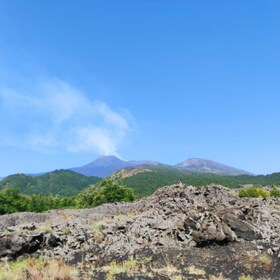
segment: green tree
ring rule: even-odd
[[[76,206],[80,208],[94,207],[105,203],[122,202],[122,201],[127,202],[133,201],[136,198],[132,189],[128,188],[121,183],[116,183],[111,180],[107,179],[103,179],[103,180],[83,191],[75,198]]]

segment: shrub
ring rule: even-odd
[[[76,196],[75,201],[76,207],[81,208],[95,207],[102,204],[106,203],[121,202],[131,202],[136,198],[132,189],[128,188],[122,184],[113,182],[107,179],[103,179],[103,180],[96,184],[86,189]]]
[[[273,197],[280,197],[280,189],[276,187],[273,187],[270,192],[270,195]]]
[[[244,188],[239,191],[239,197],[247,197],[264,198],[269,198],[270,196],[270,192],[266,191],[259,187],[253,186],[252,187]]]

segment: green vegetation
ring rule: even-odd
[[[103,180],[88,188],[84,190],[77,195],[75,199],[75,204],[77,208],[81,208],[94,207],[105,203],[120,202],[122,201],[127,202],[133,201],[137,197],[135,197],[132,189],[128,188],[124,184],[115,183],[112,181],[107,179],[103,179]]]
[[[123,181],[126,185],[134,190],[136,195],[141,196],[147,196],[151,194],[156,190],[161,187],[168,185],[174,184],[180,182],[190,185],[196,186],[200,186],[209,184],[214,183],[221,184],[231,187],[239,185],[234,182],[234,176],[226,176],[214,174],[200,173],[192,173],[172,167],[163,165],[158,165],[156,166],[148,166],[151,171],[147,172],[142,172],[130,177],[124,178]]]
[[[74,198],[68,197],[51,196],[33,195],[25,195],[20,193],[19,190],[11,189],[5,189],[0,192],[0,214],[12,213],[17,212],[27,211],[34,212],[41,212],[46,211],[52,209],[71,208],[74,204]]]
[[[253,186],[252,187],[244,188],[239,191],[239,196],[242,197],[247,197],[264,198],[269,198],[270,196],[270,192],[266,191],[259,187]]]
[[[136,259],[135,259],[131,257],[131,258],[121,263],[117,263],[116,261],[111,262],[109,266],[104,269],[109,272],[107,273],[106,277],[106,280],[114,280],[117,275],[121,274],[134,275],[132,274],[138,270],[139,270],[139,265]]]
[[[251,187],[244,188],[239,191],[239,196],[242,197],[248,197],[263,198],[276,197],[280,197],[280,189],[274,186],[272,188],[270,191],[266,191],[264,190],[260,187],[253,186]]]
[[[234,179],[241,184],[246,184],[265,185],[280,185],[280,172],[276,173],[274,173],[267,175],[256,175],[258,176],[246,175],[234,176]]]
[[[53,209],[76,208],[84,208],[95,207],[104,203],[109,203],[123,201],[127,202],[135,200],[133,190],[109,180],[104,179],[98,183],[86,189],[75,197],[46,196],[38,195],[28,195],[22,194],[19,190],[11,189],[5,189],[0,191],[0,214],[28,211],[33,212],[41,212]]]
[[[247,175],[243,175],[235,176],[205,173],[191,173],[185,170],[181,170],[176,168],[164,165],[160,165],[152,166],[147,166],[150,172],[144,172],[138,173],[132,176],[123,178],[123,181],[126,186],[133,189],[136,195],[140,196],[147,196],[152,194],[156,190],[161,187],[168,185],[173,184],[180,182],[190,185],[197,186],[201,186],[213,183],[222,185],[230,188],[234,188],[244,184],[269,185],[280,185],[280,173],[276,173],[269,175],[261,175],[257,176]]]
[[[253,278],[249,275],[247,275],[243,274],[239,276],[238,280],[253,280]]]
[[[113,181],[121,179],[126,186],[133,189],[136,195],[140,197],[150,195],[160,187],[181,182],[190,185],[197,186],[201,186],[213,183],[223,185],[230,188],[234,188],[240,185],[246,184],[263,185],[280,185],[280,173],[276,173],[268,175],[261,175],[257,176],[247,175],[234,176],[208,173],[196,173],[166,165],[158,164],[160,165],[146,165],[139,168],[128,168],[115,173],[109,178]],[[17,189],[24,194],[40,194],[46,196],[53,195],[68,196],[66,197],[74,196],[89,186],[97,182],[101,179],[97,177],[89,177],[67,170],[58,170],[39,176],[29,176],[21,174],[8,176],[0,181],[0,190],[6,188]]]
[[[97,177],[88,177],[69,170],[57,170],[40,176],[30,176],[22,174],[18,174],[9,176],[0,181],[0,190],[7,188],[14,189],[18,189],[22,193],[31,195],[35,194],[47,196],[51,195],[72,196],[76,195],[82,190],[90,185],[95,183],[101,179]]]
[[[0,267],[0,280],[23,280],[38,279],[45,280],[50,279],[72,280],[79,279],[79,272],[77,269],[58,260],[48,260],[41,258],[37,259],[31,258],[26,258],[15,261],[3,263]]]
[[[270,192],[270,195],[273,197],[280,197],[280,189],[274,186]]]
[[[94,207],[104,203],[109,203],[121,201],[127,202],[135,200],[135,196],[141,197],[150,195],[159,188],[168,185],[175,184],[179,182],[195,186],[201,186],[213,183],[223,185],[230,188],[233,188],[243,184],[255,184],[259,186],[240,190],[240,197],[270,197],[268,196],[280,197],[280,189],[274,186],[270,192],[265,191],[260,187],[263,185],[280,185],[280,173],[276,173],[269,175],[252,176],[248,175],[235,176],[201,173],[193,173],[173,167],[165,165],[147,165],[140,168],[142,169],[130,168],[117,172],[107,179],[102,180],[97,177],[87,177],[68,170],[59,170],[39,176],[29,176],[20,174],[9,176],[0,181],[0,214],[24,211],[40,212],[52,209],[75,208],[81,208]]]
[[[53,233],[53,231],[52,227],[51,227],[47,225],[42,225],[37,227],[36,226],[36,231],[48,233]]]

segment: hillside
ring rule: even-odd
[[[32,176],[20,174],[11,175],[7,177],[0,181],[0,190],[5,188],[18,189],[21,193],[28,194],[55,195],[68,196],[73,196],[80,192],[81,190],[94,183],[101,179],[97,177],[87,177],[83,175],[67,170],[55,170],[57,171],[50,172],[40,176]]]
[[[189,185],[200,186],[214,183],[223,185],[232,188],[236,187],[241,184],[280,185],[280,173],[275,173],[268,175],[260,175],[256,176],[250,175],[245,175],[233,176],[220,174],[191,172],[187,169],[179,168],[167,165],[159,164],[154,164],[150,165],[143,165],[125,168],[113,173],[109,178],[116,180],[122,180],[126,186],[133,189],[138,197],[146,196],[151,194],[160,187],[181,182]],[[38,176],[32,176],[21,174],[12,175],[2,179],[0,182],[0,190],[4,188],[14,188],[19,189],[21,193],[28,194],[57,195],[68,196],[74,196],[84,189],[101,179],[97,177],[88,177],[69,170],[57,170]]]
[[[243,170],[239,169],[223,164],[209,160],[206,159],[192,158],[175,165],[175,167],[181,168],[190,171],[195,172],[212,173],[216,174],[233,175],[242,175],[240,174],[252,175],[251,173]]]
[[[40,279],[30,277],[36,274],[37,270],[54,274],[63,271],[69,276],[48,278],[49,279],[97,279],[104,280],[114,279],[119,280],[142,279],[150,280],[155,279],[236,279],[279,279],[280,257],[280,198],[261,199],[257,198],[239,198],[236,191],[217,185],[211,185],[198,188],[181,184],[177,184],[159,189],[152,196],[130,203],[122,203],[106,204],[93,209],[51,211],[39,214],[29,213],[20,213],[0,216],[0,257],[4,262],[0,269],[0,276],[15,273],[21,279]],[[10,263],[6,260],[17,260],[17,263]]]
[[[190,185],[196,186],[200,186],[213,183],[220,184],[232,188],[236,187],[241,184],[249,184],[272,185],[270,184],[280,185],[280,173],[275,173],[268,175],[260,175],[256,176],[250,175],[244,175],[234,176],[218,174],[190,172],[190,170],[180,169],[166,165],[158,165],[154,166],[148,165],[135,168],[130,168],[117,172],[110,177],[114,179],[122,179],[125,185],[133,189],[137,195],[142,196],[150,195],[157,189],[163,186],[173,184],[180,182]]]

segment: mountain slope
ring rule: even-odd
[[[209,160],[206,159],[192,158],[175,165],[175,167],[184,169],[195,172],[212,173],[220,174],[235,175],[239,175],[243,174],[252,175],[252,174],[246,171],[229,166]]]
[[[191,172],[190,170],[166,165],[159,164],[157,165],[143,165],[143,166],[127,168],[114,173],[109,177],[114,180],[122,180],[127,187],[134,189],[136,195],[140,196],[146,196],[151,194],[160,187],[181,182],[189,185],[200,186],[213,183],[223,185],[232,188],[238,187],[240,185],[245,184],[268,185],[280,185],[280,172],[267,175],[260,175],[256,176],[250,175],[240,175],[236,176],[223,174]]]
[[[10,188],[17,189],[21,192],[25,194],[31,194],[54,195],[71,196],[76,195],[80,191],[90,185],[98,181],[101,178],[95,177],[87,177],[69,170],[55,170],[57,171],[50,172],[40,176],[32,176],[20,174],[11,175],[7,177],[0,181],[0,190],[6,188]]]
[[[94,161],[90,163],[80,167],[70,168],[69,170],[82,174],[86,176],[92,176],[105,177],[109,176],[115,172],[122,169],[130,167],[135,167],[145,165],[156,165],[160,164],[159,162],[146,160],[140,161],[125,161],[120,159],[115,156],[103,156],[98,158]],[[219,163],[210,160],[204,159],[193,158],[177,164],[173,167],[179,169],[183,169],[191,172],[208,173],[220,174],[233,175],[239,175],[243,174],[252,175],[249,172],[229,166]]]
[[[234,176],[229,176],[210,173],[205,173],[191,172],[188,170],[177,168],[172,166],[164,165],[159,165],[155,166],[145,166],[145,171],[138,172],[130,170],[131,176],[125,176],[122,178],[125,185],[130,188],[134,189],[136,195],[142,196],[146,196],[152,194],[156,190],[161,187],[168,185],[173,184],[180,182],[195,186],[200,186],[213,183],[222,184],[231,187],[236,187],[239,183]],[[127,174],[129,172],[119,171],[119,173]],[[116,176],[115,174],[111,176]]]
[[[87,176],[92,176],[105,177],[110,175],[114,172],[120,170],[124,168],[143,165],[144,164],[158,164],[158,162],[152,161],[125,161],[118,158],[114,156],[104,156],[100,157],[94,161],[81,167],[69,168],[73,171],[81,174]]]

